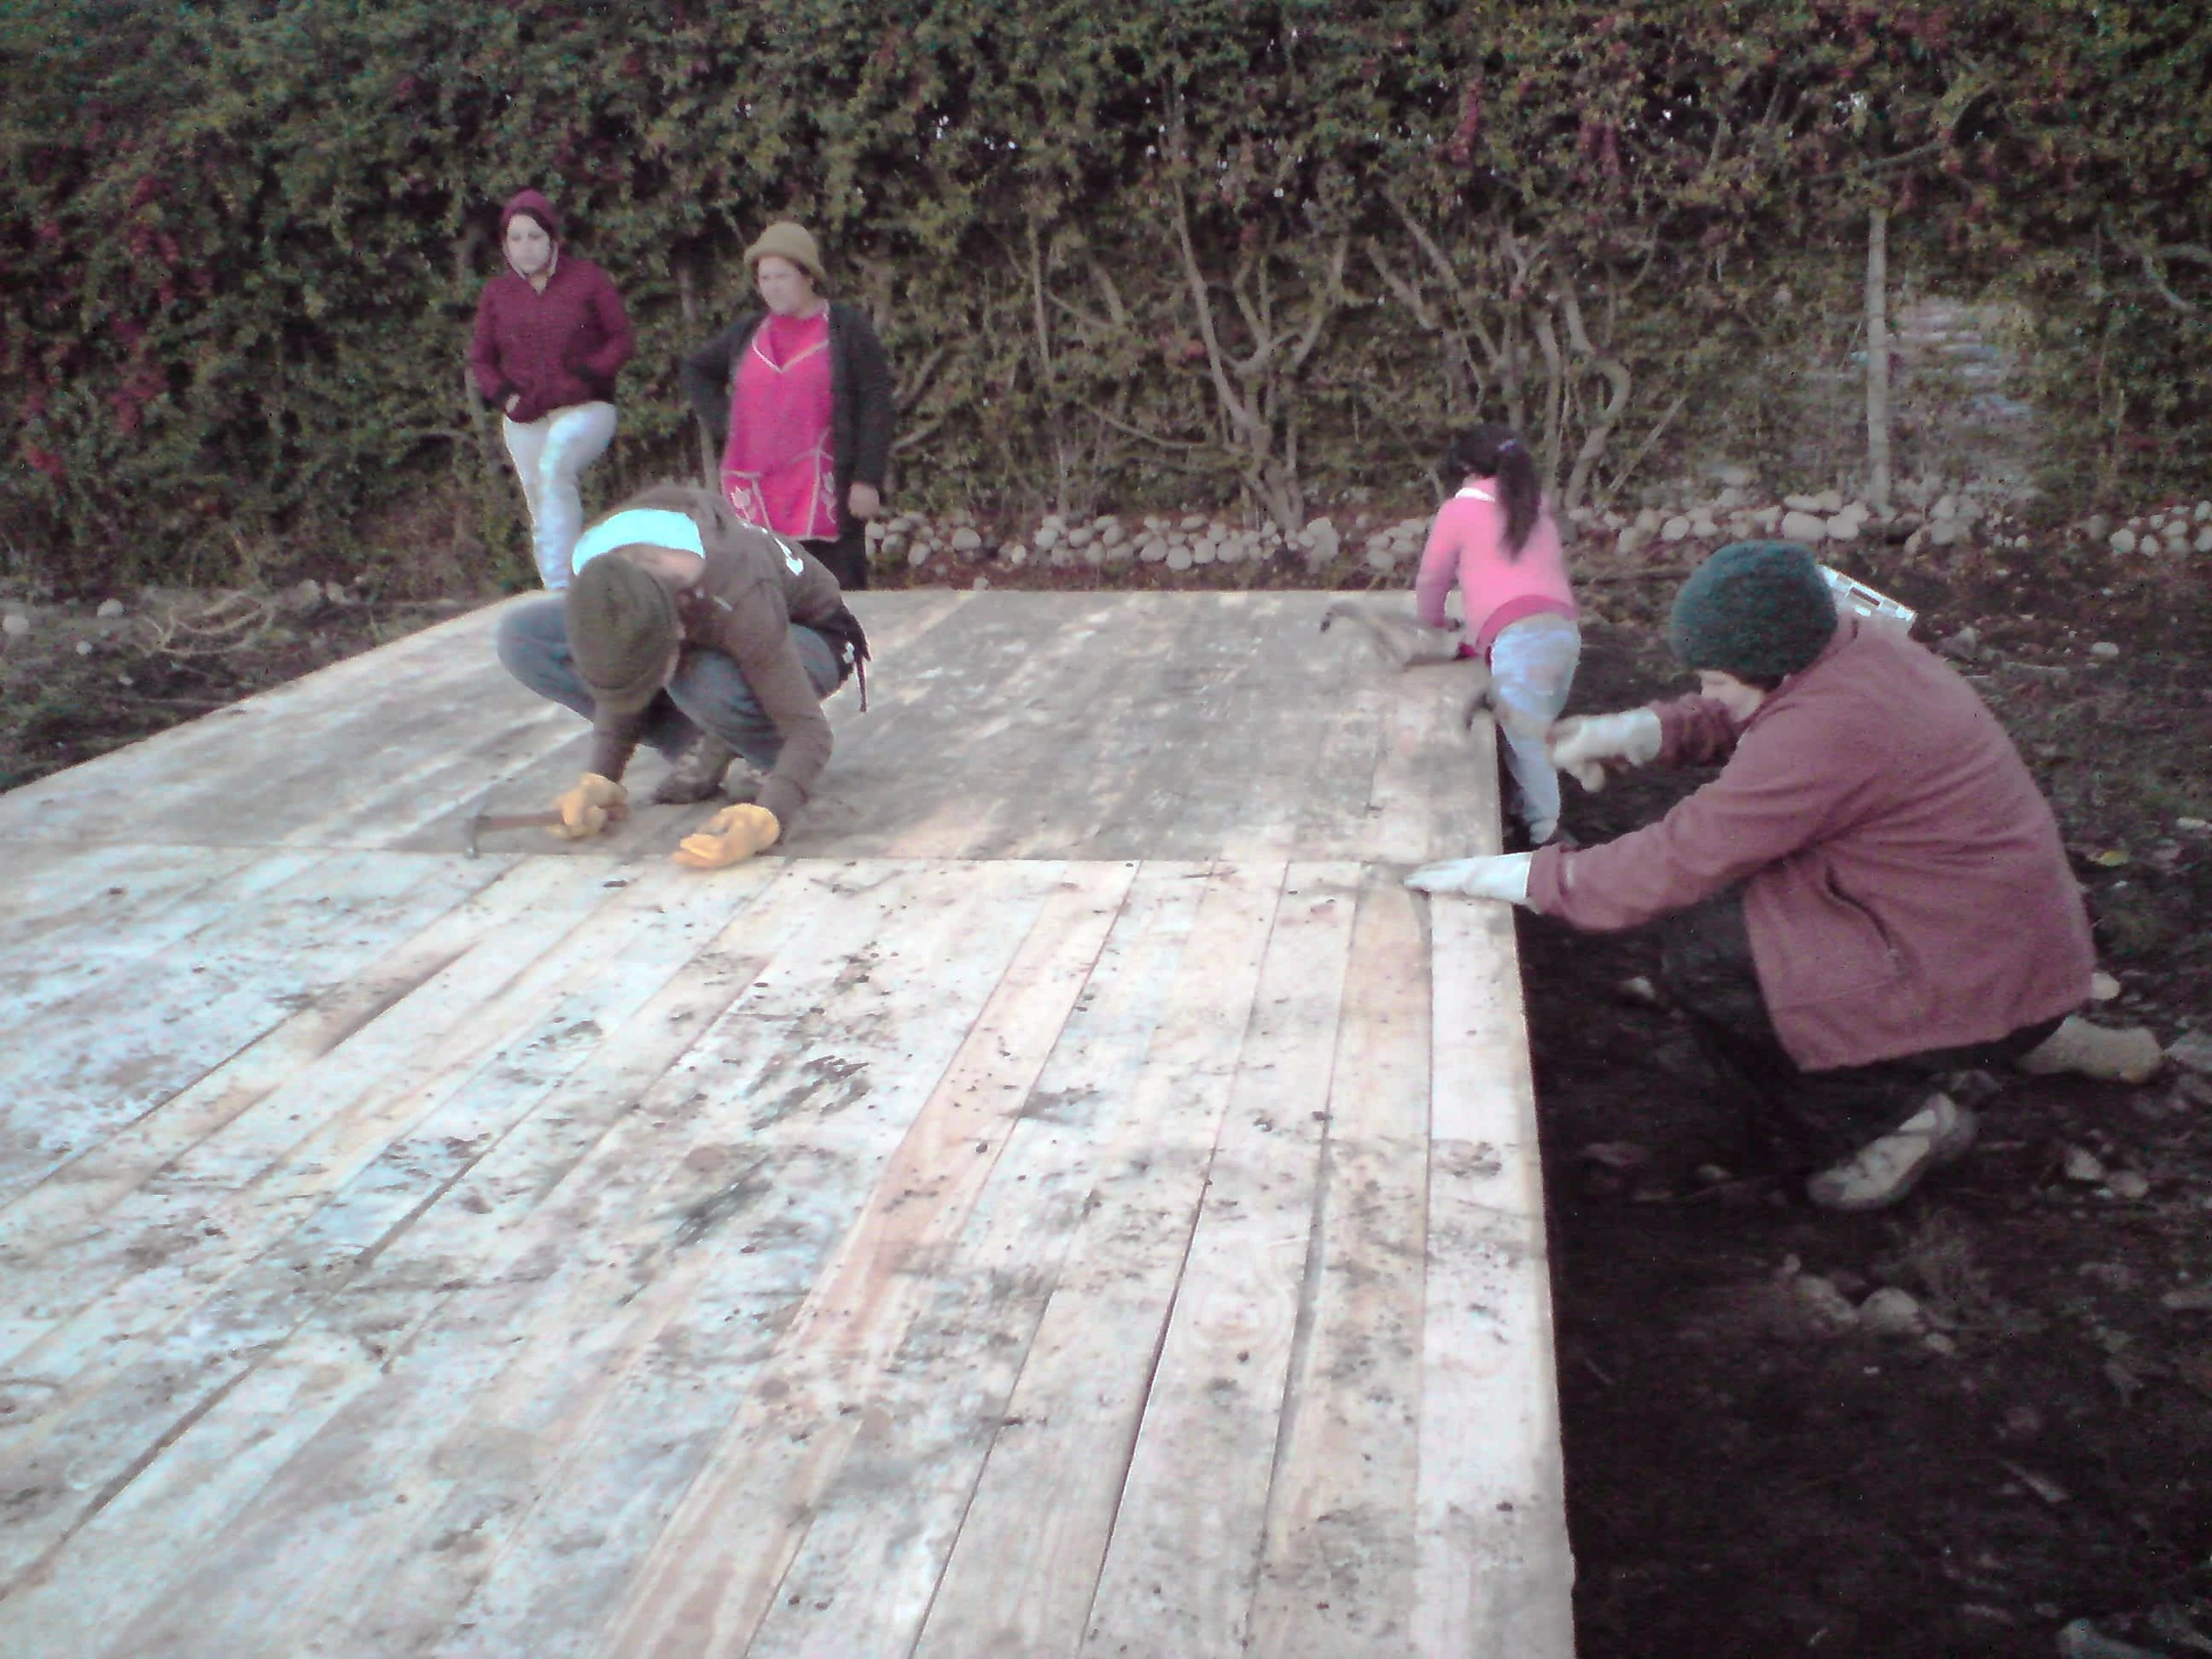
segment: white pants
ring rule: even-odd
[[[1579,629],[1573,619],[1547,612],[1507,625],[1492,641],[1490,650],[1493,701],[1509,771],[1519,791],[1521,811],[1533,842],[1541,842],[1555,830],[1560,810],[1560,787],[1548,754],[1545,736],[1567,702],[1579,658]]]
[[[611,403],[594,402],[557,409],[528,424],[502,420],[505,441],[520,479],[532,522],[536,562],[546,589],[560,592],[570,581],[572,550],[582,527],[582,507],[577,481],[581,471],[607,449],[617,428],[617,411]]]

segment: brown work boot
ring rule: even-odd
[[[656,804],[690,804],[717,798],[722,793],[724,777],[735,757],[733,751],[714,735],[702,732],[693,746],[653,789],[650,799]]]
[[[1847,1212],[1881,1209],[1902,1200],[1926,1175],[1962,1158],[1973,1144],[1978,1127],[1975,1115],[1940,1093],[1929,1096],[1921,1109],[1891,1133],[1869,1144],[1850,1158],[1809,1178],[1807,1196],[1819,1208]]]

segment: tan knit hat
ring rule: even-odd
[[[763,257],[772,256],[782,258],[807,272],[818,288],[826,281],[814,237],[795,222],[784,221],[770,224],[745,252],[744,258],[748,269],[754,269]]]
[[[655,577],[627,559],[611,556],[593,559],[583,567],[565,594],[565,612],[568,645],[578,674],[599,710],[623,715],[645,708],[662,686],[671,658],[682,644],[681,627],[672,595]]]

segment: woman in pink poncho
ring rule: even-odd
[[[746,315],[684,360],[682,376],[688,397],[720,453],[720,486],[742,519],[805,544],[848,590],[867,586],[866,526],[880,512],[894,417],[891,376],[881,344],[863,311],[824,298],[823,270],[814,239],[799,225],[786,222],[769,226],[744,254],[765,310]]]

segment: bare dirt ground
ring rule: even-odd
[[[2212,1087],[2176,1067],[2142,1087],[2014,1076],[1984,1108],[1981,1147],[1890,1213],[1846,1218],[1815,1212],[1751,1151],[1674,1017],[1620,990],[1657,965],[1646,936],[1581,936],[1526,917],[1521,929],[1553,1220],[1561,1383],[1581,1651],[1602,1656],[2052,1655],[2058,1630],[2081,1617],[2145,1640],[2155,1611],[2212,1595]],[[2212,837],[2176,821],[2212,819],[2212,617],[2203,579],[2039,563],[2034,592],[1986,573],[1945,581],[1861,558],[1853,572],[1921,608],[1923,641],[1979,635],[1966,671],[2009,728],[2057,807],[2095,921],[2100,960],[2124,988],[2094,1016],[2108,1024],[2149,1024],[2163,1042],[2212,1028]],[[1648,627],[1671,583],[1611,606],[1616,623],[1590,629],[1574,707],[1615,708],[1683,688]],[[1583,841],[1601,840],[1658,816],[1698,779],[1642,776],[1570,801],[1565,822]],[[1885,1286],[1907,1291],[1927,1319],[1922,1334],[1879,1335],[1844,1311]]]
[[[1819,1213],[1749,1146],[1671,1012],[1622,988],[1654,973],[1656,946],[1643,935],[1581,936],[1523,917],[1522,936],[1550,1200],[1580,1651],[1589,1656],[2050,1655],[2062,1626],[2090,1616],[2141,1637],[2155,1609],[2212,1594],[2212,1083],[2174,1068],[2142,1087],[2013,1077],[1984,1108],[1982,1146],[1893,1212],[1847,1219]],[[2212,574],[2204,561],[2127,563],[2056,543],[2011,569],[1970,555],[1935,571],[1875,548],[1855,555],[1852,573],[1922,610],[1917,636],[1949,649],[2012,732],[2058,810],[2118,993],[2096,1016],[2109,1024],[2148,1023],[2164,1042],[2212,1028],[2212,836],[2192,825],[2212,818]],[[11,787],[422,625],[475,600],[404,605],[294,587],[279,595],[140,595],[119,617],[45,605],[0,655],[0,787]],[[1591,617],[1574,708],[1613,709],[1682,688],[1652,629],[1674,585],[1667,570],[1613,568],[1594,550],[1580,564]],[[1589,842],[1649,821],[1698,780],[1641,776],[1568,802],[1568,827]],[[1856,1310],[1885,1287],[1913,1297],[1919,1327],[1885,1335]],[[1249,586],[1250,568],[1172,578],[1149,566],[1126,573],[1129,586]],[[1096,573],[992,570],[998,586],[1078,585]],[[1295,568],[1259,579],[1305,586]]]

